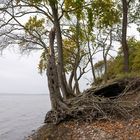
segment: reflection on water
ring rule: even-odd
[[[49,96],[47,95],[10,95],[2,94],[4,95],[0,95],[0,140],[23,140],[25,136],[27,136],[33,132],[31,131],[36,129],[43,123],[46,112],[50,109],[50,105]]]

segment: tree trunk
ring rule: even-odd
[[[89,42],[89,39],[88,41],[88,45],[89,57],[92,70],[93,79],[95,84],[96,84],[96,77],[93,63],[92,58],[91,50]]]
[[[55,61],[54,47],[55,31],[53,28],[50,32],[49,37],[50,53],[48,57],[47,73],[48,82],[49,92],[50,90],[50,95],[51,105],[53,110],[57,110],[61,108],[67,108],[67,106],[63,103],[60,91],[58,80],[57,67]]]
[[[78,80],[77,76],[77,72],[75,70],[74,77],[75,82],[74,86],[74,90],[76,95],[79,95],[80,93],[79,83]]]
[[[54,26],[56,30],[57,47],[58,53],[58,67],[57,65],[58,71],[58,76],[59,80],[62,93],[64,98],[66,99],[72,97],[73,97],[72,91],[70,89],[67,83],[67,82],[64,70],[63,57],[62,39],[60,25],[58,17],[58,10],[56,5],[58,5],[54,2],[50,2],[50,4],[52,11],[54,22]]]
[[[127,42],[127,31],[128,19],[127,15],[128,17],[128,5],[127,0],[122,0],[123,11],[123,15],[122,28],[122,47],[124,55],[124,72],[129,72],[129,50]]]
[[[106,56],[103,56],[104,62],[104,71],[105,69],[104,74],[104,82],[106,83],[108,78],[107,69],[107,60]]]
[[[74,88],[75,92],[77,95],[80,94],[79,83],[77,77],[77,70],[80,60],[80,45],[79,41],[80,29],[80,25],[78,17],[77,16],[76,30],[76,43],[77,51],[75,63],[74,70],[74,77],[75,83]]]
[[[74,76],[74,71],[73,69],[70,75],[69,82],[69,86],[71,89],[72,92],[73,90],[72,86],[73,88],[72,84]],[[74,92],[73,91],[73,93],[74,93]]]

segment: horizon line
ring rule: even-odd
[[[50,95],[47,93],[12,93],[0,92],[0,95]]]

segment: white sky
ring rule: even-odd
[[[0,93],[16,93],[35,94],[46,94],[48,93],[47,80],[46,76],[41,76],[38,72],[37,65],[39,61],[39,56],[41,55],[37,52],[32,53],[30,56],[22,56],[12,51],[6,50],[0,58]]]

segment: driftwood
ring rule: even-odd
[[[68,121],[72,119],[80,121],[85,121],[90,122],[97,119],[108,119],[123,118],[128,119],[134,117],[135,115],[133,114],[134,110],[137,110],[137,113],[140,113],[140,100],[136,101],[123,100],[125,96],[131,95],[129,94],[134,95],[135,93],[140,94],[140,83],[140,78],[127,78],[129,79],[118,80],[111,83],[99,87],[88,89],[78,96],[68,100],[66,102],[69,108],[65,110],[60,108],[60,110],[54,111],[55,110],[49,111],[46,115],[45,122],[48,123],[58,124],[62,121]]]

